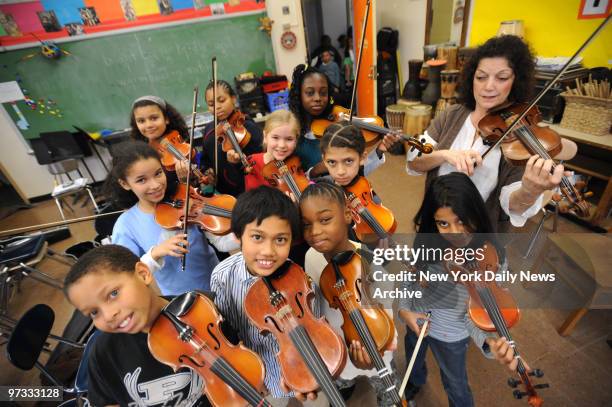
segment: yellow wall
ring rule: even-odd
[[[525,32],[525,40],[528,41],[536,55],[547,57],[558,56],[571,56],[590,35],[603,20],[603,18],[578,20],[579,0],[473,0],[473,16],[470,30],[469,45],[474,46],[481,44],[489,38],[495,36],[501,21],[519,19],[524,20]],[[602,32],[582,53],[583,63],[586,67],[605,66],[610,67],[612,60],[612,23],[608,23]]]

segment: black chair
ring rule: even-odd
[[[10,363],[20,369],[28,371],[35,367],[40,370],[45,379],[53,385],[62,387],[64,392],[76,396],[69,405],[81,406],[86,405],[84,397],[88,388],[87,368],[89,351],[99,331],[94,330],[88,337],[84,337],[81,343],[51,334],[55,316],[53,311],[47,304],[37,304],[29,310],[15,323],[6,348],[6,355]],[[63,344],[82,350],[77,369],[70,375],[74,380],[71,387],[66,387],[49,369],[49,363],[44,367],[38,360],[42,351],[51,352],[48,348],[48,339],[53,339],[60,343],[56,350]]]
[[[66,219],[63,208],[65,206],[73,212],[72,207],[63,198],[82,192],[86,192],[92,203],[96,212],[100,211],[98,207],[87,178],[84,178],[79,168],[79,158],[87,170],[93,181],[93,175],[83,160],[86,154],[76,141],[73,134],[64,130],[63,132],[56,132],[40,133],[40,138],[30,140],[31,145],[38,163],[41,165],[46,165],[50,173],[54,175],[56,183],[51,194],[55,201],[61,216],[64,221]],[[78,178],[73,180],[71,173],[78,172]],[[63,182],[62,176],[68,177],[68,182]]]

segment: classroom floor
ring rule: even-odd
[[[588,406],[599,407],[612,406],[612,388],[609,381],[612,376],[612,350],[606,341],[612,337],[612,313],[608,310],[592,310],[587,313],[568,337],[560,337],[556,330],[569,314],[566,310],[532,308],[522,310],[521,322],[511,331],[529,365],[542,369],[546,375],[536,383],[547,382],[551,387],[538,391],[547,406],[564,407]],[[393,210],[399,224],[398,232],[412,232],[412,219],[422,199],[424,178],[405,175],[403,157],[391,156],[386,164],[369,178],[386,205]],[[468,372],[476,406],[514,407],[528,404],[525,400],[515,400],[505,381],[511,376],[504,366],[483,357],[480,351],[471,344],[467,358]],[[61,291],[26,278],[19,293],[14,294],[9,305],[9,316],[19,318],[25,310],[38,303],[47,303],[54,309],[56,316],[53,333],[60,334],[72,314],[73,308],[66,302]],[[33,205],[32,209],[22,210],[0,221],[0,230],[49,222],[60,219],[53,200]],[[447,406],[447,402],[435,361],[429,351],[427,358],[429,369],[429,380],[415,399],[419,407]],[[31,385],[40,383],[38,371],[24,372],[10,365],[3,354],[0,358],[0,385]],[[75,243],[93,238],[95,234],[92,222],[70,225],[72,237],[52,245],[55,250],[61,251]],[[375,406],[375,396],[366,382],[360,382],[348,406]],[[37,267],[60,279],[66,274],[67,266],[46,258]],[[523,267],[532,263],[543,241],[543,236],[530,259],[523,261],[517,253],[520,249],[509,248],[509,260],[511,267]],[[559,225],[559,232],[588,232],[562,218]],[[398,370],[402,376],[407,365],[402,345],[396,355]],[[91,208],[76,207],[74,217],[92,214]],[[404,326],[398,325],[400,345],[403,341]],[[531,222],[523,233],[533,229],[535,224]],[[549,220],[545,226],[550,229]],[[43,353],[42,362],[47,357]]]

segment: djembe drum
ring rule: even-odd
[[[419,104],[408,107],[406,111],[404,133],[411,136],[417,136],[423,134],[429,125],[431,120],[432,106],[424,104]]]
[[[402,131],[404,126],[404,120],[406,113],[407,106],[400,104],[393,104],[386,107],[386,119],[389,129],[394,130],[398,130]]]

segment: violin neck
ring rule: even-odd
[[[378,134],[384,134],[388,133],[393,132],[392,130],[370,123],[369,123],[362,119],[357,117],[353,117],[351,123],[352,124],[359,128],[366,130],[371,131]]]
[[[385,392],[388,392],[396,405],[401,405],[401,399],[395,384],[394,376],[391,370],[386,365],[383,359],[378,351],[377,346],[372,336],[371,332],[364,319],[359,309],[353,308],[348,314],[365,348],[373,363],[379,377],[383,381],[385,388]]]
[[[284,181],[298,202],[301,197],[301,192],[292,175],[291,172],[285,163],[281,160],[277,160],[275,163]]]
[[[349,202],[351,205],[358,213],[361,217],[377,236],[381,240],[388,238],[388,234],[378,221],[372,214],[363,204],[353,193],[349,193],[348,196]]]
[[[327,397],[330,403],[334,407],[345,407],[346,405],[342,396],[336,387],[333,379],[326,365],[319,354],[306,330],[302,325],[296,324],[288,334],[293,344],[300,354],[306,365]]]
[[[218,357],[210,366],[210,370],[224,381],[250,405],[255,406],[272,407],[272,405],[243,377],[222,357]]]

